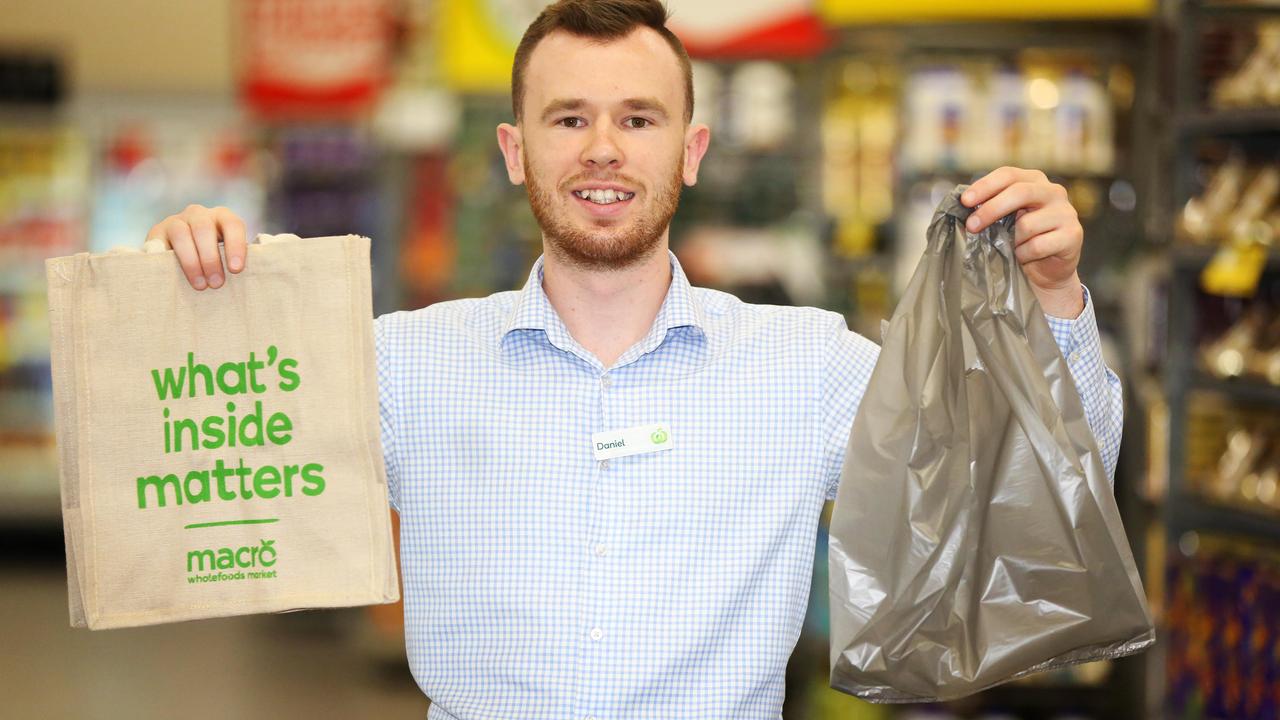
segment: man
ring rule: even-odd
[[[782,706],[785,668],[806,611],[816,528],[824,501],[835,496],[852,421],[877,356],[878,346],[848,329],[841,315],[819,309],[748,305],[723,292],[691,287],[667,243],[681,184],[694,185],[711,133],[690,121],[693,101],[688,57],[669,30],[659,0],[560,0],[531,24],[515,56],[512,87],[515,122],[496,129],[510,181],[526,185],[545,248],[523,289],[385,315],[375,321],[384,450],[393,506],[400,512],[407,648],[414,677],[432,701],[430,718],[661,718],[778,718]],[[1002,168],[974,183],[964,201],[982,207],[973,214],[973,231],[1016,211],[1018,255],[1060,343],[1112,472],[1120,437],[1120,383],[1101,363],[1092,308],[1076,274],[1083,233],[1064,191],[1036,171]],[[244,228],[230,211],[192,206],[158,224],[149,235],[169,241],[194,288],[221,286],[220,233],[233,274],[244,268]]]

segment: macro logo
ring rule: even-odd
[[[653,444],[660,445],[666,442],[668,438],[667,434],[664,430],[660,429],[653,432],[650,437]]]
[[[277,563],[277,552],[274,539],[261,539],[261,542],[238,547],[226,547],[189,550],[186,559],[189,583],[216,582],[230,580],[257,579],[268,579],[276,577],[277,570],[271,568]]]

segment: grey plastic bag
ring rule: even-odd
[[[961,185],[940,203],[929,228],[927,249],[884,334],[882,351],[852,427],[844,470],[830,525],[831,687],[874,702],[922,702],[953,699],[1031,673],[1065,665],[1133,654],[1155,643],[1152,619],[1103,463],[1066,364],[1013,253],[1013,216],[1005,217],[980,234],[968,234],[963,225],[971,211],[960,203]]]

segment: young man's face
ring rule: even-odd
[[[684,82],[679,62],[671,47],[652,29],[640,28],[621,39],[605,43],[560,32],[551,33],[536,46],[525,69],[523,115],[519,128],[504,124],[497,129],[511,182],[527,184],[531,205],[550,248],[570,263],[590,270],[621,269],[648,255],[665,240],[667,228],[676,208],[682,182],[692,186],[710,135],[705,125],[686,126]]]

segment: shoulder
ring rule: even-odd
[[[741,337],[759,335],[772,339],[782,339],[819,344],[830,341],[841,332],[849,332],[844,316],[836,312],[811,306],[790,306],[748,303],[728,293],[712,289],[695,287],[693,291],[701,306],[704,320],[712,329]]]
[[[834,311],[808,306],[784,306],[748,303],[726,293],[697,287],[709,333],[728,340],[726,344],[737,347],[772,363],[783,360],[818,369],[824,377],[831,376],[838,382],[858,383],[869,374],[879,355],[880,347],[876,342],[850,329],[844,315]]]
[[[374,321],[375,338],[380,352],[399,351],[415,348],[433,347],[422,343],[437,343],[447,342],[470,341],[485,347],[496,344],[509,319],[519,295],[519,291],[502,291],[483,298],[468,298],[438,302],[418,309],[395,311],[376,317]]]

